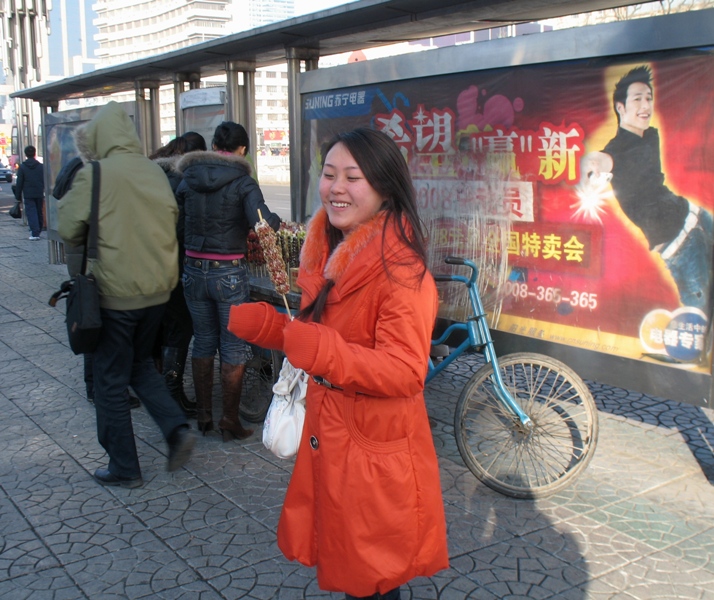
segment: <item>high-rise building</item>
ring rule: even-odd
[[[35,86],[46,82],[48,71],[47,51],[49,3],[44,0],[26,0],[22,2],[10,2],[0,1],[0,60],[6,79],[0,91],[3,96],[17,90]],[[16,160],[23,146],[37,143],[36,139],[39,120],[39,107],[29,100],[19,98],[7,105],[0,115],[2,130],[2,143],[0,149],[3,165],[8,161],[6,157]],[[17,140],[12,149],[7,142],[13,137]],[[12,129],[9,137],[7,129]]]
[[[55,0],[52,6],[49,19],[50,33],[48,41],[49,53],[49,79],[61,78],[80,74],[94,70],[98,62],[95,51],[97,47],[94,37],[96,33],[96,27],[94,23],[95,14],[92,8],[92,0]]]
[[[100,67],[112,66],[183,48],[243,30],[252,29],[274,22],[291,18],[294,14],[294,0],[99,0],[92,5],[96,15],[94,22],[98,32],[95,37],[97,47],[96,53]],[[269,130],[274,139],[282,139],[282,132],[288,131],[287,93],[287,69],[277,67],[256,72],[256,122],[259,138],[255,145],[262,145],[263,130]],[[172,88],[160,91],[162,141],[166,142],[175,134],[174,99]],[[223,81],[214,79],[201,84],[206,86],[221,85]]]
[[[232,7],[235,17],[235,24],[242,24],[242,26],[234,29],[234,31],[239,31],[243,29],[250,29],[290,18],[295,15],[294,0],[234,0]]]
[[[253,28],[292,17],[294,13],[294,0],[99,0],[92,5],[96,14],[94,23],[98,31],[95,40],[98,46],[96,53],[101,66],[115,65],[178,49],[236,32]]]
[[[95,24],[98,30],[95,39],[98,45],[97,56],[102,67],[120,64],[171,51],[223,36],[231,32],[232,17],[231,10],[232,0],[100,0],[93,5],[96,15]]]

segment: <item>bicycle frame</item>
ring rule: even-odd
[[[426,380],[427,384],[464,352],[468,349],[483,347],[483,351],[486,361],[493,365],[493,378],[497,396],[526,429],[533,428],[533,422],[506,388],[500,372],[493,342],[487,322],[486,315],[477,287],[476,281],[478,273],[478,268],[475,263],[469,260],[451,256],[444,259],[447,264],[468,266],[472,271],[471,277],[467,277],[460,275],[438,275],[434,277],[437,282],[452,281],[460,282],[466,285],[473,314],[468,318],[466,323],[459,322],[450,324],[441,336],[431,342],[432,346],[442,345],[454,332],[467,332],[467,338],[458,346],[452,350],[443,360],[436,364],[430,358]]]

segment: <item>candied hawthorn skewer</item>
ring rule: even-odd
[[[258,211],[260,221],[255,225],[254,229],[260,243],[270,278],[276,290],[282,297],[289,316],[291,313],[286,296],[290,290],[290,286],[286,268],[282,253],[278,245],[277,235],[266,221],[264,220],[260,211]]]

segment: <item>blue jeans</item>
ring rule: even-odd
[[[24,198],[24,203],[28,225],[32,236],[35,237],[39,237],[43,226],[43,215],[42,211],[43,205],[43,198]]]
[[[176,427],[188,424],[185,415],[170,394],[162,376],[157,372],[152,356],[152,350],[165,305],[158,305],[141,309],[124,311],[101,309],[102,331],[98,346],[93,355],[94,401],[97,417],[97,432],[99,441],[109,456],[108,471],[119,477],[133,479],[140,477],[141,473],[134,437],[127,387],[131,386],[167,439]]]
[[[683,305],[700,309],[707,315],[709,314],[709,304],[712,281],[711,277],[712,265],[712,245],[714,241],[714,224],[711,213],[701,208],[696,227],[690,231],[679,249],[669,258],[665,262],[678,288],[680,299]]]
[[[235,365],[245,364],[251,357],[250,347],[247,343],[230,332],[227,328],[231,306],[243,303],[249,300],[249,279],[247,269],[243,266],[208,267],[209,261],[203,261],[203,267],[196,267],[187,263],[184,268],[183,281],[184,292],[193,323],[194,336],[192,358],[206,358],[215,356],[216,351],[220,351],[221,362]]]

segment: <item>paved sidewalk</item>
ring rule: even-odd
[[[46,301],[66,277],[65,266],[48,265],[47,241],[33,242],[22,225],[0,212],[0,566],[0,597],[4,600],[148,598],[175,599],[265,599],[342,598],[319,591],[313,570],[284,560],[275,544],[276,525],[292,462],[278,460],[262,447],[258,432],[245,442],[223,443],[216,435],[199,438],[192,461],[172,475],[165,471],[167,449],[156,426],[143,409],[132,411],[145,484],[141,489],[102,488],[92,480],[91,473],[107,461],[96,440],[94,409],[83,396],[82,364],[67,346],[63,317],[64,303],[53,310]],[[600,385],[591,385],[600,410],[600,441],[593,461],[581,478],[561,495],[538,501],[513,500],[482,486],[463,465],[454,442],[452,420],[454,403],[477,361],[471,357],[462,360],[428,386],[427,400],[439,456],[448,524],[451,568],[430,579],[418,579],[403,587],[403,599],[633,599],[714,598],[714,428],[711,411]]]

